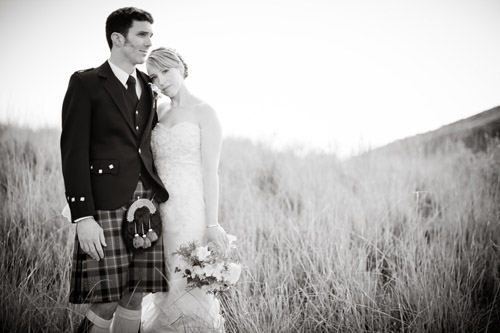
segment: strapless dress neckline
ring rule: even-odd
[[[193,122],[189,121],[181,121],[171,126],[167,126],[161,123],[156,124],[160,126],[163,128],[168,131],[170,131],[177,127],[189,125],[190,126],[194,126],[198,128],[199,128],[199,125]]]

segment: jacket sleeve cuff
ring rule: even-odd
[[[73,223],[74,223],[83,218],[88,217],[94,216],[96,213],[93,201],[91,197],[71,195],[67,193],[66,195],[66,199],[68,203],[71,213],[71,218]]]

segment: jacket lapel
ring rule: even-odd
[[[105,89],[111,97],[132,131],[134,132],[134,124],[133,120],[132,115],[129,111],[127,102],[127,98],[121,86],[120,82],[113,73],[107,61],[102,65],[100,67],[98,73],[99,76],[104,79],[103,85]]]
[[[142,97],[149,99],[147,101],[148,105],[151,105],[149,114],[148,119],[146,125],[146,129],[151,129],[154,116],[156,112],[156,101],[154,98],[152,90],[149,84],[150,80],[148,76],[137,69],[138,75],[142,81]],[[141,144],[150,136],[144,134],[147,132],[143,130],[142,135],[140,140]]]

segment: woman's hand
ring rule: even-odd
[[[226,251],[228,247],[229,243],[229,241],[226,233],[222,226],[218,225],[216,226],[212,226],[207,228],[205,235],[207,240],[207,242],[211,242],[215,244],[217,247],[223,251]]]

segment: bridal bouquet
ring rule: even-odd
[[[239,279],[241,272],[241,267],[236,258],[234,241],[237,240],[235,236],[229,235],[229,246],[226,251],[222,251],[210,243],[206,246],[200,246],[195,242],[181,245],[173,254],[178,256],[178,265],[175,269],[175,272],[183,275],[187,280],[188,288],[200,288],[211,294],[216,294],[227,290],[232,286],[234,286]]]

